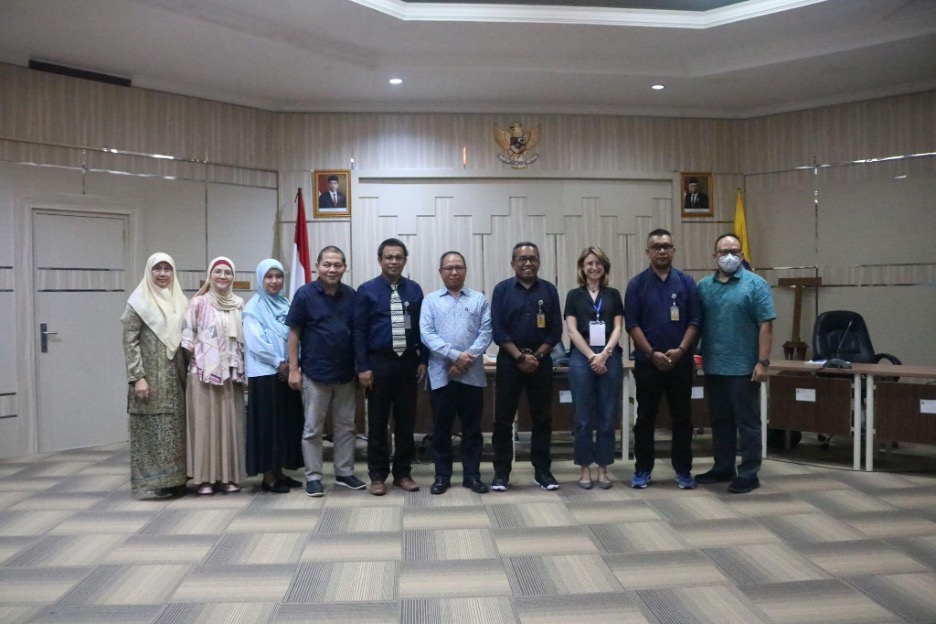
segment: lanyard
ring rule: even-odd
[[[596,321],[600,321],[600,311],[602,303],[602,298],[599,297],[594,305],[595,310],[596,314]]]

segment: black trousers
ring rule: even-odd
[[[435,477],[450,480],[453,472],[452,425],[456,417],[461,422],[462,439],[461,445],[463,472],[463,480],[480,478],[480,464],[483,441],[481,430],[484,388],[465,384],[451,380],[445,386],[432,390],[430,395],[434,418],[434,427],[431,446],[435,463]]]
[[[761,385],[751,380],[750,375],[735,376],[715,375],[705,375],[705,387],[712,427],[714,465],[712,470],[720,475],[730,476],[735,474],[747,478],[757,478],[762,459],[761,421],[759,397]],[[735,466],[737,453],[741,455],[741,463]]]
[[[531,462],[537,472],[549,471],[551,464],[550,451],[552,428],[552,411],[553,363],[550,356],[545,356],[534,373],[523,373],[518,369],[515,361],[504,351],[499,351],[496,364],[495,413],[493,432],[494,468],[496,476],[509,476],[512,466],[513,444],[513,424],[521,395],[525,389],[532,421],[531,451]]]
[[[390,473],[397,479],[410,476],[411,467],[415,457],[414,428],[417,400],[417,369],[419,365],[418,355],[415,351],[399,356],[375,352],[369,354],[373,376],[373,385],[368,397],[368,471],[371,480],[384,481]],[[389,446],[388,427],[391,416],[393,421],[394,453],[392,459],[392,471]]]
[[[671,463],[677,473],[692,472],[692,452],[691,448],[692,430],[691,418],[692,366],[678,366],[670,371],[661,371],[649,362],[638,359],[635,363],[634,373],[636,385],[637,419],[633,428],[635,441],[635,472],[652,472],[655,462],[655,447],[654,443],[655,421],[661,399],[665,395],[669,409],[672,425]]]

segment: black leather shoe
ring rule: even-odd
[[[284,475],[283,478],[276,479],[278,482],[285,484],[289,488],[298,488],[303,487],[303,483],[290,477]]]
[[[480,480],[481,479],[476,477],[463,480],[463,487],[471,489],[474,492],[480,494],[488,493],[489,489],[487,485]]]
[[[735,478],[735,474],[726,474],[715,472],[713,469],[704,473],[696,475],[696,483],[701,484],[712,484],[722,482],[730,482]]]
[[[280,494],[289,493],[290,489],[289,486],[282,482],[276,481],[272,485],[267,483],[264,480],[261,484],[261,488],[263,491]]]
[[[448,490],[450,486],[450,481],[441,477],[437,477],[434,481],[430,488],[430,494],[437,495],[442,494]]]

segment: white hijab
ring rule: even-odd
[[[183,318],[188,301],[179,284],[173,259],[165,253],[157,252],[147,260],[143,279],[128,299],[128,303],[166,347],[167,357],[172,360],[180,344]],[[172,282],[168,288],[160,288],[153,279],[152,274],[153,267],[160,262],[169,263],[173,270]]]

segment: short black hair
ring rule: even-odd
[[[512,262],[516,257],[516,252],[519,248],[526,247],[531,247],[535,249],[538,258],[540,254],[538,246],[534,242],[524,241],[515,244],[512,251]]]
[[[651,238],[661,236],[668,236],[672,238],[671,232],[665,229],[661,228],[657,228],[648,234],[647,238],[648,242]]]
[[[729,233],[724,233],[717,238],[715,242],[714,249],[716,252],[718,249],[718,244],[721,240],[725,238],[730,237],[736,238],[740,243],[741,241],[737,234],[731,232],[727,232]]]
[[[386,247],[398,247],[402,248],[404,257],[408,259],[408,251],[406,245],[400,240],[396,238],[389,238],[380,243],[378,250],[378,259],[382,259],[383,252]]]
[[[339,180],[338,176],[333,174],[334,175],[329,175],[327,179],[328,182],[332,182],[333,181],[338,182]]]
[[[460,252],[452,250],[444,252],[440,257],[439,266],[441,270],[445,257],[449,255],[458,255],[462,260],[463,264],[467,265],[464,255]]]
[[[323,248],[319,253],[317,257],[316,264],[317,265],[321,263],[324,254],[332,252],[337,253],[341,255],[343,264],[347,264],[346,258],[344,253],[338,246],[330,245]]]

